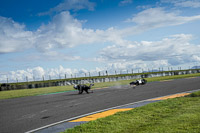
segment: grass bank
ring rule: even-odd
[[[55,87],[50,87],[40,88],[28,89],[16,90],[0,91],[0,99],[5,99],[21,97],[29,96],[42,95],[42,94],[55,93],[67,91],[74,90],[73,87],[74,86],[57,86]],[[174,79],[184,78],[195,77],[200,76],[200,73],[195,73],[197,74],[190,74],[182,75],[170,76],[158,77],[150,78],[146,78],[148,82],[158,81]],[[113,86],[120,85],[124,85],[129,84],[129,83],[134,80],[120,80],[122,81],[113,82],[95,83],[95,86],[92,87],[92,89],[97,88]]]
[[[120,112],[108,117],[95,120],[81,125],[65,131],[65,133],[102,133],[138,133],[136,132],[145,133],[150,133],[154,132],[159,133],[195,133],[200,132],[200,91],[185,97],[170,99],[154,103],[149,104],[141,107],[136,108],[132,110],[124,112]]]

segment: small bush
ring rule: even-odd
[[[198,92],[194,92],[189,95],[185,96],[188,97],[200,97],[200,91],[196,91]]]

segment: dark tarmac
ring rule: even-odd
[[[200,89],[200,76],[195,78],[179,79],[167,81],[157,82],[151,82],[144,85],[138,86],[134,89],[128,85],[111,87],[107,88],[99,89],[94,90],[94,93],[86,94],[85,92],[81,95],[78,94],[78,91],[72,91],[63,93],[35,96],[20,98],[0,100],[0,133],[19,133],[31,131],[47,125],[58,123],[60,127],[55,127],[58,129],[64,128],[68,126],[67,128],[74,127],[75,123],[66,124],[66,120],[71,120],[78,116],[83,116],[92,112],[97,112],[101,110],[109,109],[117,107],[121,107],[126,104],[130,106],[140,106],[137,104],[129,104],[132,103],[136,103],[148,99],[189,91],[196,90]],[[79,123],[84,123],[83,121]]]

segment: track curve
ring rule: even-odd
[[[195,77],[197,78],[192,78],[171,80],[159,82],[152,82],[145,85],[139,86],[134,89],[127,85],[111,87],[102,89],[98,89],[94,90],[94,93],[78,95],[78,92],[74,91],[64,93],[36,96],[20,98],[10,99],[4,100],[0,100],[0,132],[5,133],[9,133],[13,132],[18,133],[25,132],[36,128],[67,119],[81,115],[112,107],[130,103],[152,98],[157,97],[178,93],[187,91],[200,89],[200,77]]]

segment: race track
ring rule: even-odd
[[[139,86],[134,89],[127,85],[123,86],[119,86],[94,90],[94,93],[86,94],[85,92],[81,95],[78,94],[78,91],[73,91],[62,93],[53,94],[36,96],[20,98],[10,99],[4,100],[0,100],[0,133],[21,133],[50,124],[67,119],[81,115],[112,107],[139,101],[156,97],[168,95],[187,91],[200,89],[200,77],[194,78],[180,79],[158,82],[152,82],[145,85]]]

